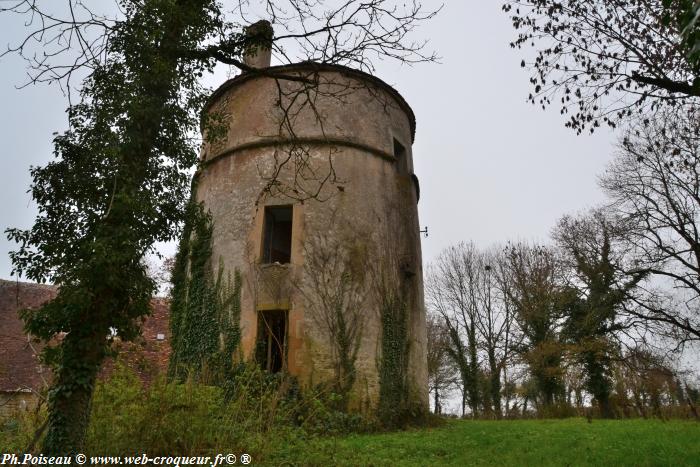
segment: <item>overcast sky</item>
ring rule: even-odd
[[[500,2],[470,2],[447,0],[443,11],[419,32],[442,57],[441,64],[402,66],[389,62],[377,62],[377,75],[397,89],[414,109],[417,119],[417,134],[413,150],[416,172],[421,181],[420,224],[429,227],[429,237],[423,240],[424,263],[430,262],[443,248],[460,241],[472,241],[484,246],[513,239],[546,241],[551,228],[560,216],[582,210],[602,201],[604,197],[596,183],[596,175],[603,171],[614,150],[615,135],[604,129],[592,136],[579,136],[564,127],[564,121],[555,106],[543,112],[524,101],[529,92],[527,71],[520,68],[521,53],[508,47],[514,33],[507,16],[500,11]],[[19,90],[14,88],[25,81],[24,63],[16,57],[4,57],[0,62],[0,138],[2,145],[0,170],[0,227],[30,227],[36,212],[28,194],[30,165],[43,165],[52,158],[51,134],[66,128],[66,100],[57,87],[34,86]],[[17,19],[0,16],[0,43],[3,47],[21,35],[22,25]],[[11,265],[7,253],[14,247],[3,236],[0,240],[0,278],[10,279]],[[226,78],[222,74],[211,85],[217,85]]]
[[[514,33],[507,16],[501,12],[501,2],[446,0],[442,12],[419,31],[442,58],[440,64],[427,64],[410,67],[388,62],[377,63],[377,76],[394,86],[412,107],[417,117],[417,133],[413,149],[415,170],[421,182],[420,223],[429,228],[429,237],[423,240],[423,260],[426,265],[445,248],[460,241],[472,241],[483,247],[512,240],[548,241],[549,232],[561,215],[582,211],[606,199],[595,181],[615,152],[616,135],[604,128],[595,134],[578,136],[568,129],[555,106],[544,111],[525,102],[529,93],[528,72],[520,67],[522,52],[509,48]],[[30,181],[29,166],[44,164],[52,158],[52,133],[66,129],[66,99],[57,87],[33,86],[20,90],[14,89],[26,80],[25,64],[15,56],[0,58],[0,137],[2,152],[0,159],[0,229],[31,226],[36,210],[27,191]],[[22,35],[22,21],[0,14],[0,47]],[[8,252],[15,247],[2,235],[0,239],[0,278],[10,279],[11,267]],[[698,369],[700,360],[697,354],[686,356],[686,363]],[[227,78],[224,73],[210,81],[215,88]],[[166,245],[163,251],[174,254],[174,245]]]

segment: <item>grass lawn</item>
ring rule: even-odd
[[[338,465],[417,466],[441,465],[550,466],[584,465],[607,466],[700,465],[700,423],[687,421],[630,420],[610,421],[595,420],[590,424],[584,419],[561,420],[479,421],[456,420],[449,422],[445,427],[375,435],[361,435],[299,441],[278,450],[260,461],[269,465],[308,465],[329,466]]]

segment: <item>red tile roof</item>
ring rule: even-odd
[[[0,392],[12,392],[26,390],[39,390],[50,378],[50,370],[40,363],[37,355],[43,346],[26,335],[23,330],[23,323],[18,315],[19,310],[37,307],[56,296],[57,290],[56,286],[0,280]],[[159,372],[164,372],[167,368],[170,350],[169,313],[169,301],[163,298],[153,298],[152,303],[152,314],[144,320],[141,337],[134,342],[116,344],[121,359],[141,377],[144,382],[149,383]],[[114,362],[110,360],[106,362],[102,372],[103,377],[111,372]]]
[[[141,337],[132,342],[116,343],[116,347],[119,351],[119,359],[124,362],[139,375],[144,383],[148,384],[159,374],[164,373],[167,369],[171,349],[170,345],[169,308],[169,300],[162,298],[153,298],[151,302],[153,312],[144,320]],[[110,359],[105,363],[102,373],[104,377],[112,371],[114,362]]]
[[[18,316],[18,311],[25,308],[35,308],[56,296],[56,288],[51,286],[0,280],[0,391],[12,391],[38,389],[50,375],[50,371],[38,361],[38,354],[42,346],[23,333],[23,323]]]

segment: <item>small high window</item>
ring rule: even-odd
[[[408,163],[407,159],[406,150],[404,146],[396,139],[393,140],[394,146],[394,155],[398,173],[404,175],[408,174]]]
[[[256,352],[256,359],[263,369],[271,373],[276,373],[281,371],[286,368],[286,340],[288,324],[288,310],[265,310],[259,312],[258,319],[258,334]]]
[[[291,258],[292,232],[292,216],[293,210],[292,206],[273,206],[265,208],[262,261],[262,263],[278,263],[285,264],[290,262]]]

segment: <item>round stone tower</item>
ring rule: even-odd
[[[419,185],[413,170],[412,146],[416,124],[412,110],[395,89],[373,76],[347,67],[309,63],[270,67],[254,55],[251,70],[228,81],[214,92],[206,110],[212,121],[222,123],[204,145],[201,170],[196,174],[196,197],[213,216],[212,265],[221,264],[226,272],[238,271],[242,276],[240,358],[257,361],[270,372],[285,371],[297,377],[302,387],[328,383],[347,387],[349,407],[370,411],[399,388],[399,400],[427,410],[426,334],[420,237],[417,208]]]

